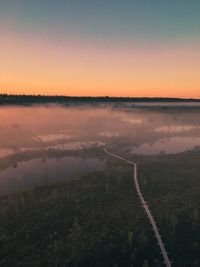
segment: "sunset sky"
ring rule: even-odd
[[[140,96],[185,97],[200,98],[200,0],[73,0],[0,0],[0,92],[5,93],[63,95],[98,95],[121,96]]]

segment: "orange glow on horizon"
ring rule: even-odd
[[[82,40],[78,40],[74,43],[67,40],[60,42],[53,40],[43,40],[40,38],[21,38],[17,36],[6,34],[0,45],[0,50],[3,52],[1,56],[0,75],[0,93],[23,94],[60,95],[89,96],[118,96],[153,97],[167,97],[200,98],[200,77],[199,73],[200,65],[200,52],[197,46],[193,45],[184,48],[170,46],[162,47],[141,47],[132,43],[127,46],[120,45],[112,47],[107,47]]]

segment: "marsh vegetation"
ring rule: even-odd
[[[0,227],[0,266],[24,266],[73,266],[77,267],[90,266],[138,266],[162,266],[162,259],[149,224],[141,207],[132,180],[132,168],[124,162],[109,157],[103,150],[104,146],[122,141],[118,146],[111,148],[114,152],[137,162],[139,169],[139,178],[142,189],[157,222],[174,266],[181,267],[200,266],[200,202],[200,163],[200,107],[198,103],[183,104],[144,103],[140,105],[118,102],[105,104],[66,106],[53,104],[49,105],[13,106],[3,105],[0,109],[0,209],[1,216]]]

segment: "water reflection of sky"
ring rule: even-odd
[[[15,153],[16,152],[12,149],[6,148],[0,148],[0,158],[3,157],[10,155]]]
[[[100,136],[109,137],[114,137],[119,136],[119,134],[115,132],[100,132],[99,134]]]
[[[42,141],[45,142],[57,140],[62,139],[67,139],[71,138],[71,136],[66,134],[62,134],[58,133],[60,134],[53,134],[39,135],[37,138]]]
[[[109,105],[102,108],[93,108],[88,106],[83,108],[69,108],[57,106],[13,107],[0,107],[0,158],[22,151],[53,148],[59,150],[75,150],[93,147],[97,147],[101,150],[104,145],[127,140],[129,144],[128,148],[132,149],[132,153],[147,154],[154,154],[163,151],[166,153],[177,153],[200,145],[200,110],[192,108],[197,104],[186,103],[187,108],[184,111],[183,103],[149,103],[131,103],[130,105],[126,104],[120,104],[119,108],[113,107]],[[141,108],[142,105],[155,105],[155,108],[151,109]],[[172,110],[158,107],[158,105],[173,106]],[[135,105],[140,106],[140,109],[133,107]],[[174,106],[180,106],[175,109]]]
[[[96,171],[100,171],[104,169],[104,162],[94,158],[88,159],[77,158],[69,157],[64,157],[66,158],[54,159],[56,158],[43,160],[39,159],[30,160],[28,161],[19,163],[17,166],[8,168],[0,173],[0,192],[6,192],[10,190],[25,188],[29,188],[33,187],[54,182],[62,181],[87,173]]]
[[[132,124],[139,124],[143,123],[143,119],[139,118],[126,118],[122,119],[122,122]]]
[[[157,141],[151,144],[152,143],[145,143],[138,147],[134,147],[131,152],[136,154],[149,155],[154,154],[158,154],[163,152],[167,154],[172,153],[177,153],[192,149],[197,146],[199,145],[200,147],[200,137],[172,137],[170,138],[166,138],[160,139]]]
[[[192,130],[199,130],[200,128],[200,126],[190,125],[172,125],[168,126],[165,126],[159,127],[154,130],[157,132],[172,132],[170,133],[175,132],[184,132]]]

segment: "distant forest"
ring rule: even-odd
[[[158,97],[154,98],[142,97],[115,97],[103,96],[95,97],[89,96],[85,97],[81,96],[77,97],[78,96],[55,96],[33,95],[18,95],[4,94],[0,94],[0,105],[8,105],[6,104],[13,105],[11,104],[18,105],[43,104],[54,104],[52,103],[66,105],[71,104],[92,103],[113,103],[120,102],[124,103],[145,102],[172,102],[170,103],[179,102],[200,102],[200,99],[192,99],[170,98],[164,98]]]

